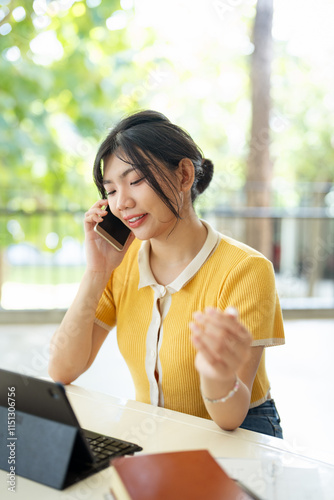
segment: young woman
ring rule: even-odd
[[[152,111],[142,111],[122,120],[109,134],[99,148],[94,165],[94,179],[102,197],[85,214],[85,226],[87,266],[76,297],[52,339],[49,372],[52,378],[66,384],[71,383],[92,364],[109,331],[117,324],[118,345],[131,373],[135,386],[137,400],[214,420],[223,429],[232,430],[240,426],[252,430],[282,437],[278,414],[270,394],[269,382],[266,374],[264,347],[284,343],[283,324],[272,265],[263,255],[248,246],[220,234],[196,215],[193,204],[197,196],[207,188],[213,176],[213,163],[205,158],[188,133],[172,123],[162,114]],[[131,229],[131,236],[123,251],[118,251],[94,231],[95,224],[103,220],[107,203],[113,213]]]

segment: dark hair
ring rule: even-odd
[[[110,132],[100,146],[95,159],[93,172],[94,180],[102,197],[107,197],[103,183],[103,165],[110,156],[114,154],[124,161],[130,164],[143,175],[148,183],[178,219],[179,217],[178,193],[165,168],[170,172],[176,172],[180,161],[184,158],[188,158],[192,161],[195,171],[195,179],[191,191],[192,202],[208,187],[213,175],[213,163],[209,160],[204,158],[200,149],[186,131],[170,122],[170,120],[161,113],[150,110],[138,112],[121,120]],[[163,185],[167,185],[173,194],[174,201],[166,195],[161,186],[161,180]]]

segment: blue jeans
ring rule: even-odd
[[[280,425],[280,418],[276,408],[275,403],[273,399],[272,399],[265,402],[257,407],[249,409],[246,418],[240,426],[242,428],[256,432],[269,435],[280,438],[283,438],[283,433],[282,429]]]

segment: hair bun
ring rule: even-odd
[[[211,160],[206,158],[203,158],[198,177],[197,178],[196,188],[198,193],[199,194],[203,193],[210,183],[212,179],[214,170],[214,166]]]

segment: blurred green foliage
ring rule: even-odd
[[[61,209],[70,206],[81,206],[94,196],[91,183],[87,182],[90,175],[91,162],[97,142],[105,134],[108,104],[117,96],[117,87],[110,86],[106,94],[102,88],[103,82],[114,70],[117,62],[113,56],[115,52],[122,53],[126,48],[123,36],[110,36],[104,21],[118,6],[118,2],[108,1],[93,9],[87,8],[84,3],[74,3],[71,8],[66,8],[67,2],[42,2],[25,0],[19,3],[25,9],[26,17],[18,23],[12,17],[18,2],[10,1],[3,9],[9,9],[8,18],[13,29],[8,35],[0,37],[1,109],[1,177],[6,188],[1,190],[2,202],[8,207],[32,211],[39,208]],[[50,33],[54,36],[42,38]]]

